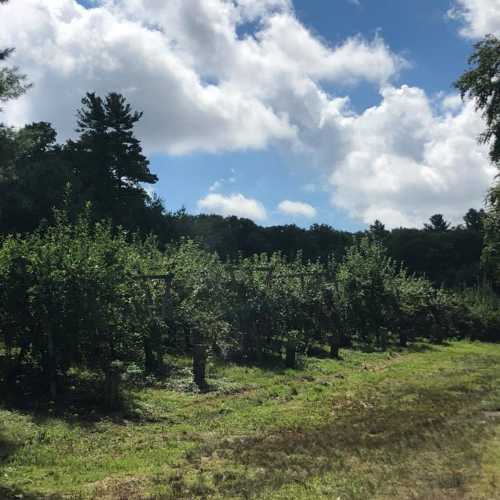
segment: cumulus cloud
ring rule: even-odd
[[[277,145],[308,156],[322,167],[320,178],[329,177],[332,203],[365,223],[379,217],[388,225],[420,224],[437,211],[456,221],[467,208],[480,205],[494,173],[487,156],[487,147],[475,143],[483,124],[470,103],[463,104],[456,96],[428,97],[422,89],[396,85],[395,79],[408,63],[389,48],[379,35],[370,40],[357,35],[331,47],[312,33],[295,16],[291,0],[95,0],[93,9],[86,9],[74,0],[16,0],[3,6],[0,22],[0,46],[16,46],[15,61],[36,85],[26,96],[6,107],[5,121],[15,125],[37,120],[52,121],[63,137],[70,135],[75,123],[74,111],[88,89],[103,94],[113,90],[124,93],[136,108],[145,112],[139,132],[149,152],[176,154],[256,149]],[[199,203],[201,209],[265,220],[264,206],[239,194],[224,196],[216,193],[224,183],[221,179]],[[458,0],[454,16],[462,16],[469,34],[497,30],[498,0]],[[347,95],[332,95],[331,89],[340,84],[344,87],[366,81],[382,90],[379,104],[360,113],[353,112]],[[326,81],[331,92],[323,90]]]
[[[15,124],[41,119],[52,121],[66,137],[74,128],[74,113],[84,92],[88,90],[104,93],[114,90],[126,94],[135,106],[146,113],[140,131],[149,150],[177,154],[199,151],[213,152],[265,147],[270,143],[283,141],[294,142],[297,131],[290,108],[298,105],[316,79],[335,81],[387,81],[401,66],[402,60],[391,52],[380,39],[369,41],[358,38],[348,40],[338,47],[330,48],[318,40],[295,18],[290,2],[286,0],[167,0],[97,0],[93,9],[87,9],[73,0],[17,0],[2,7],[0,45],[17,46],[15,61],[28,74],[36,86],[29,94],[6,110],[8,121]],[[250,25],[250,34],[240,30]]]
[[[500,35],[500,0],[455,0],[455,5],[448,13],[451,18],[458,20],[462,23],[462,27],[459,33],[468,38],[481,38],[487,34],[491,34]]]
[[[352,216],[368,223],[377,218],[382,220],[391,227],[402,225],[419,225],[433,213],[440,212],[457,223],[467,208],[481,206],[484,200],[485,193],[495,174],[495,168],[489,163],[487,146],[477,144],[477,137],[484,126],[482,119],[475,111],[472,103],[459,103],[448,96],[442,98],[442,104],[433,107],[431,101],[421,89],[404,86],[399,88],[387,87],[382,91],[382,102],[359,115],[343,121],[343,132],[349,139],[348,144],[331,175],[331,182],[335,189],[333,201],[336,205],[346,209]]]
[[[226,196],[216,193],[210,193],[198,201],[198,208],[204,212],[226,216],[234,215],[239,217],[248,218],[258,222],[261,222],[267,219],[267,213],[265,208],[262,203],[255,199],[245,197],[243,194],[239,193]]]
[[[278,210],[285,215],[298,216],[309,218],[315,217],[317,212],[315,208],[309,204],[302,202],[286,200],[280,202],[278,206]]]

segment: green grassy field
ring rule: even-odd
[[[227,365],[211,367],[211,380],[216,390],[206,394],[190,393],[182,377],[166,388],[151,388],[131,393],[128,411],[117,415],[89,418],[67,411],[24,412],[5,405],[0,409],[0,498],[92,498],[105,499],[162,498],[364,499],[500,499],[500,345],[460,342],[444,346],[423,345],[417,349],[388,353],[342,352],[343,361],[309,358],[301,370],[274,370]]]

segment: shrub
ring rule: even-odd
[[[137,274],[161,261],[161,254],[155,250],[153,241],[141,243],[123,231],[104,223],[90,224],[86,214],[75,224],[68,223],[60,212],[55,225],[29,235],[8,237],[0,246],[0,304],[1,330],[11,361],[16,354],[15,366],[27,359],[39,369],[55,398],[58,375],[64,375],[70,367],[78,366],[101,370],[108,377],[115,361],[125,363],[134,362],[143,364],[145,355],[144,345],[149,333],[150,315],[148,308],[148,299],[157,292],[148,281],[137,280]]]

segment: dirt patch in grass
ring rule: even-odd
[[[365,487],[367,498],[384,488],[386,470],[391,467],[396,481],[426,480],[435,485],[440,492],[446,491],[447,498],[464,498],[468,473],[454,468],[452,463],[430,473],[424,466],[422,477],[416,477],[415,464],[445,452],[458,462],[467,458],[467,462],[479,461],[480,453],[473,444],[483,438],[486,429],[478,423],[474,406],[483,394],[461,394],[458,386],[449,386],[447,390],[422,387],[410,389],[401,387],[388,393],[382,384],[373,388],[373,394],[332,401],[331,419],[321,425],[311,428],[284,429],[277,432],[252,436],[241,436],[203,445],[188,457],[183,469],[188,471],[185,477],[181,471],[175,475],[175,493],[179,499],[200,495],[200,481],[193,486],[192,477],[195,470],[204,487],[203,494],[215,497],[260,498],[266,491],[275,490],[292,483],[306,484],[311,478],[335,471],[339,476],[371,469],[367,477],[373,482]],[[389,481],[385,487],[389,491],[394,489]],[[409,491],[407,498],[414,498]]]
[[[130,477],[119,477],[117,478],[109,477],[94,484],[91,488],[92,494],[92,498],[96,500],[143,500],[145,497],[144,489],[147,482],[145,478],[132,476]]]

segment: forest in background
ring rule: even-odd
[[[134,133],[134,127],[142,114],[133,111],[122,95],[112,93],[104,98],[91,94],[84,96],[75,126],[78,137],[63,144],[56,143],[57,132],[46,122],[34,123],[17,130],[4,126],[0,130],[0,234],[30,233],[41,225],[51,225],[54,221],[54,210],[65,206],[72,221],[90,201],[93,220],[110,220],[114,225],[144,236],[154,234],[162,248],[183,238],[189,238],[202,244],[207,250],[215,252],[224,260],[254,254],[279,252],[293,259],[299,250],[306,260],[326,260],[332,253],[341,258],[356,236],[371,235],[386,246],[391,257],[406,266],[410,272],[426,277],[439,286],[470,286],[481,282],[480,259],[483,246],[483,230],[484,210],[471,208],[464,216],[463,224],[452,226],[439,214],[434,215],[423,228],[399,228],[388,231],[381,221],[375,221],[367,231],[355,234],[335,229],[327,224],[314,224],[307,229],[292,225],[262,227],[247,219],[204,214],[192,215],[183,210],[173,212],[168,210],[162,200],[150,197],[145,190],[146,184],[154,185],[158,178],[149,171],[149,164]]]

